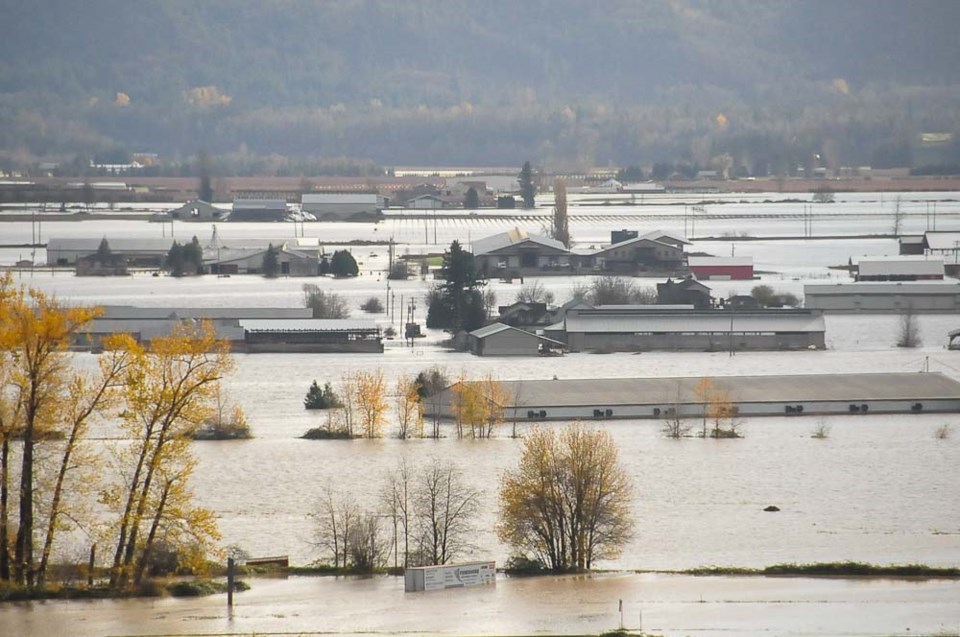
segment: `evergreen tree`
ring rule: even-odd
[[[428,298],[427,327],[448,329],[457,332],[463,330],[470,331],[481,326],[486,316],[481,291],[482,281],[478,278],[472,253],[463,250],[458,241],[454,241],[444,256],[441,274],[444,282],[431,292]]]
[[[529,160],[524,163],[518,178],[523,205],[524,209],[532,209],[535,205],[535,198],[536,190],[533,178],[533,173]]]
[[[197,163],[197,171],[199,179],[198,197],[202,201],[209,203],[213,201],[214,194],[211,179],[211,161],[210,157],[206,151],[202,151],[198,154]]]
[[[97,254],[98,260],[102,263],[109,261],[112,256],[112,252],[108,240],[104,237],[98,247]]]
[[[271,243],[263,257],[262,266],[262,272],[265,277],[270,278],[276,278],[279,272],[278,249]]]
[[[170,249],[166,258],[166,269],[175,277],[180,277],[184,276],[184,248],[175,240]]]
[[[197,237],[193,236],[191,243],[183,245],[183,268],[186,273],[195,274],[203,274],[203,251],[201,246]]]
[[[330,264],[330,272],[337,278],[357,276],[359,272],[359,268],[352,254],[346,250],[339,250],[334,252]]]
[[[476,189],[471,187],[465,192],[464,204],[464,208],[469,209],[476,209],[480,207],[479,195]]]
[[[343,405],[329,382],[326,382],[322,390],[315,379],[311,385],[304,400],[304,405],[307,410],[319,410],[335,408]]]

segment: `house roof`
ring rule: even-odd
[[[684,238],[672,233],[657,230],[597,249],[593,254],[599,254],[640,242],[650,242],[673,249],[678,249],[678,246],[668,241],[662,240],[665,238],[682,245],[690,245],[690,243]]]
[[[693,245],[683,236],[669,231],[659,230],[659,229],[640,235],[641,238],[648,238],[652,240],[659,241],[664,238],[668,238],[670,239],[686,245]]]
[[[929,249],[940,251],[956,251],[960,246],[960,232],[933,231],[929,231],[924,234],[926,244]]]
[[[530,235],[525,231],[518,228],[514,228],[506,232],[483,238],[473,242],[473,254],[480,255],[489,253],[525,242],[530,242],[567,253],[567,248],[559,241],[540,235]]]

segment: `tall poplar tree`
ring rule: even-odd
[[[525,161],[518,176],[519,185],[524,209],[532,209],[535,205],[535,200],[536,188],[534,182],[532,169],[529,161]]]

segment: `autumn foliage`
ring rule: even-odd
[[[588,430],[576,424],[560,430],[535,427],[525,439],[518,467],[503,474],[500,487],[500,519],[497,529],[499,538],[519,554],[538,561],[551,570],[558,572],[589,570],[597,559],[616,558],[633,533],[632,486],[628,475],[620,463],[617,448],[609,432]]]

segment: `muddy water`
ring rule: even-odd
[[[500,577],[495,586],[405,595],[401,578],[347,579],[321,578],[253,579],[252,589],[236,596],[233,611],[227,610],[224,595],[198,599],[180,599],[60,602],[0,605],[0,626],[6,635],[69,635],[77,637],[115,635],[256,634],[260,635],[341,633],[358,634],[408,633],[413,634],[544,634],[597,633],[621,626],[619,600],[623,601],[622,623],[626,627],[666,635],[696,635],[734,637],[762,635],[920,635],[955,634],[960,624],[960,583],[929,581],[780,578],[700,577],[649,574],[511,579]]]

